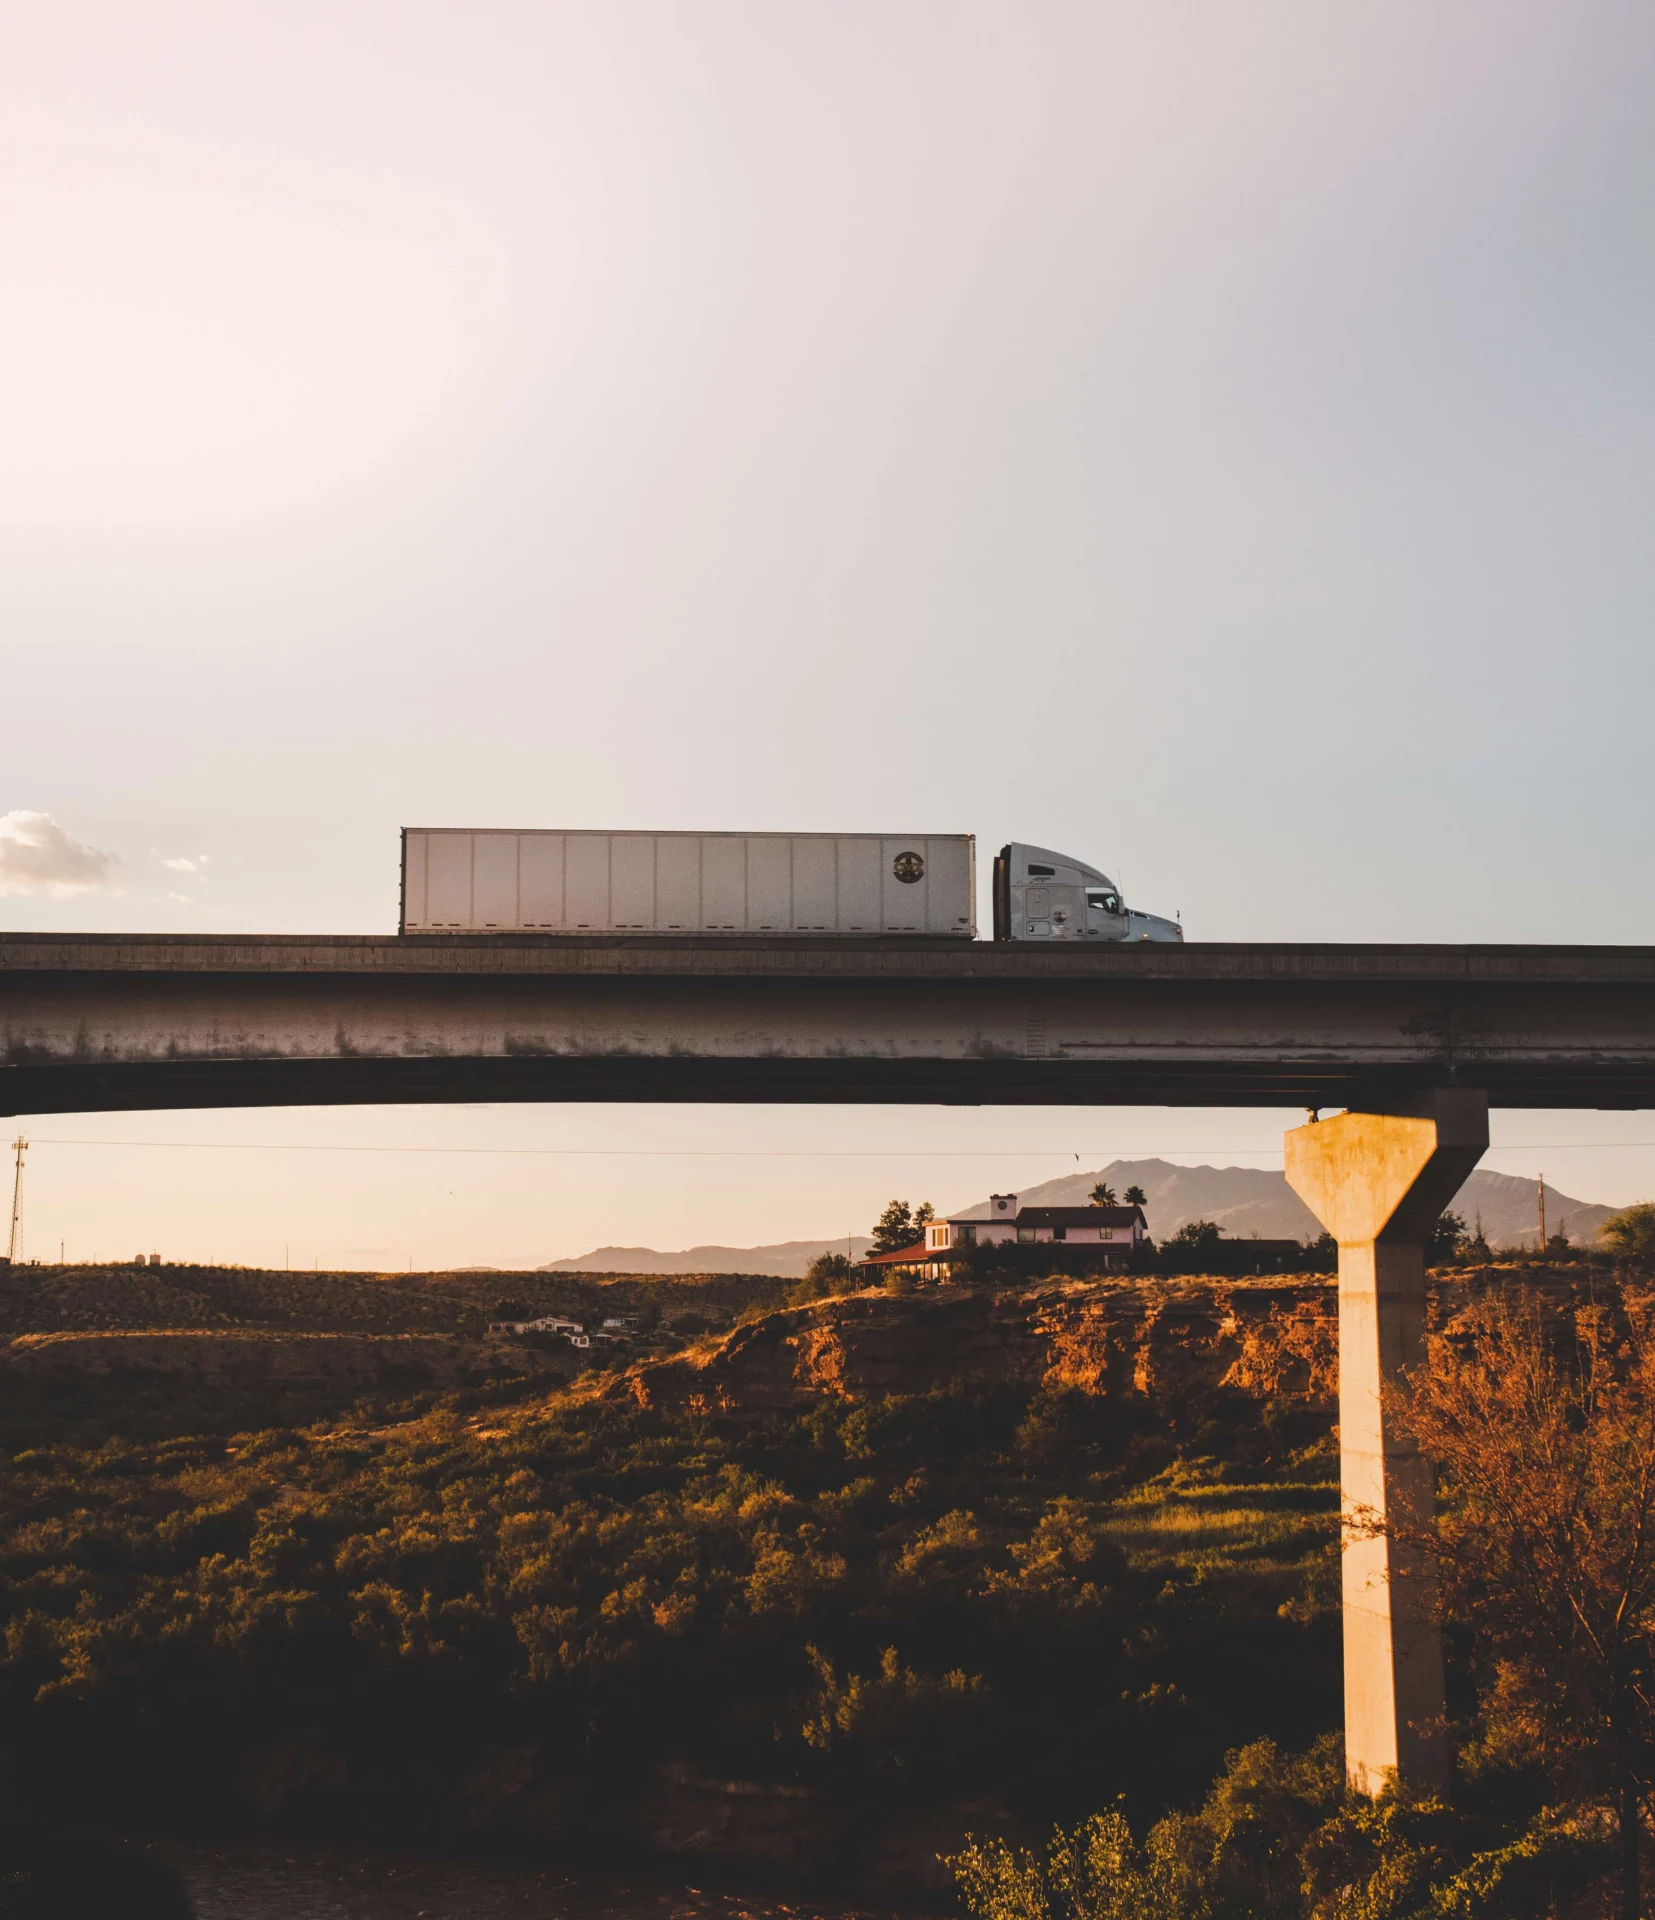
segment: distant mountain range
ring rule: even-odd
[[[1094,1184],[1102,1178],[1120,1193],[1133,1184],[1146,1193],[1146,1213],[1153,1238],[1163,1241],[1193,1219],[1211,1220],[1231,1237],[1315,1239],[1322,1228],[1279,1171],[1234,1167],[1181,1167],[1159,1159],[1114,1162],[1099,1171],[1067,1175],[1021,1191],[1020,1200],[1039,1205],[1084,1205]],[[1538,1237],[1537,1185],[1527,1179],[1480,1169],[1472,1174],[1450,1205],[1474,1229],[1480,1216],[1484,1235],[1492,1246],[1534,1245]],[[1573,1243],[1588,1244],[1614,1209],[1562,1194],[1546,1184],[1547,1234],[1564,1232]],[[987,1217],[987,1201],[968,1211]]]
[[[824,1252],[847,1252],[847,1238],[830,1241],[800,1240],[755,1247],[703,1245],[676,1252],[663,1252],[651,1248],[606,1246],[577,1257],[559,1259],[537,1269],[542,1272],[577,1273],[660,1274],[744,1273],[800,1279],[812,1261]],[[848,1244],[853,1259],[862,1257],[873,1244],[868,1236],[850,1236]]]
[[[1240,1167],[1181,1167],[1159,1159],[1116,1161],[1101,1169],[1067,1175],[1019,1191],[1022,1202],[1043,1205],[1084,1205],[1094,1184],[1104,1179],[1122,1195],[1128,1186],[1139,1185],[1146,1193],[1146,1214],[1153,1237],[1162,1241],[1193,1220],[1211,1220],[1231,1237],[1316,1239],[1321,1225],[1287,1185],[1282,1172]],[[654,1274],[757,1273],[788,1278],[801,1277],[818,1254],[846,1251],[845,1239],[830,1241],[797,1240],[757,1247],[706,1245],[668,1253],[651,1248],[606,1246],[580,1256],[555,1260],[540,1272]],[[1536,1182],[1480,1169],[1474,1172],[1451,1204],[1472,1229],[1479,1223],[1492,1246],[1533,1246],[1539,1236]],[[1614,1209],[1566,1195],[1546,1185],[1547,1233],[1563,1232],[1574,1244],[1588,1244]],[[986,1199],[955,1214],[987,1218],[990,1202]],[[852,1257],[861,1257],[872,1243],[866,1236],[852,1237]]]

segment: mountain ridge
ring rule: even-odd
[[[1025,1205],[1085,1205],[1095,1184],[1104,1180],[1122,1194],[1132,1184],[1144,1188],[1151,1234],[1163,1241],[1193,1220],[1211,1220],[1229,1236],[1315,1240],[1321,1225],[1291,1189],[1280,1171],[1234,1166],[1180,1166],[1162,1159],[1116,1160],[1096,1170],[1064,1175],[1018,1191]],[[795,1240],[754,1247],[704,1245],[676,1251],[610,1245],[544,1264],[540,1272],[661,1274],[758,1273],[785,1278],[801,1277],[813,1259],[824,1253],[845,1251],[845,1238],[829,1240]],[[1474,1229],[1480,1220],[1485,1237],[1492,1246],[1533,1247],[1538,1241],[1537,1182],[1478,1168],[1449,1205]],[[1614,1209],[1563,1193],[1546,1183],[1547,1234],[1563,1232],[1574,1245],[1589,1245]],[[987,1217],[990,1203],[987,1198],[952,1212],[952,1217]],[[867,1236],[850,1236],[853,1257],[861,1257],[872,1243]]]
[[[1044,1205],[1085,1204],[1092,1186],[1103,1179],[1120,1193],[1132,1184],[1144,1188],[1151,1235],[1162,1241],[1196,1218],[1212,1221],[1231,1237],[1316,1239],[1322,1230],[1319,1222],[1288,1185],[1281,1171],[1246,1167],[1178,1166],[1159,1158],[1134,1161],[1118,1160],[1095,1172],[1065,1175],[1020,1192],[1022,1202]],[[1449,1204],[1473,1230],[1479,1221],[1491,1246],[1533,1246],[1538,1242],[1537,1181],[1477,1168]],[[1589,1244],[1615,1209],[1564,1194],[1547,1183],[1545,1190],[1548,1235],[1562,1231],[1574,1244]],[[988,1202],[979,1203],[985,1217]]]
[[[862,1257],[873,1244],[867,1235],[854,1235],[827,1240],[796,1240],[753,1247],[702,1245],[679,1251],[663,1251],[645,1247],[604,1246],[583,1255],[562,1258],[540,1266],[537,1271],[551,1273],[638,1273],[663,1275],[721,1273],[761,1274],[774,1277],[801,1278],[813,1260],[823,1253],[847,1251],[847,1239],[853,1259]]]

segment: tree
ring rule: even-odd
[[[1655,1204],[1644,1202],[1630,1206],[1610,1216],[1599,1230],[1600,1245],[1624,1258],[1643,1263],[1655,1263]]]
[[[802,1280],[793,1288],[788,1297],[788,1304],[801,1304],[847,1291],[853,1286],[852,1263],[846,1255],[827,1251],[811,1261]]]
[[[1463,1217],[1446,1209],[1434,1223],[1426,1249],[1427,1265],[1440,1264],[1454,1259],[1467,1244],[1467,1228]]]
[[[1398,1411],[1441,1475],[1442,1514],[1437,1525],[1403,1512],[1389,1530],[1437,1558],[1447,1607],[1469,1627],[1482,1675],[1483,1759],[1545,1766],[1564,1790],[1582,1785],[1610,1802],[1619,1831],[1623,1920],[1639,1916],[1640,1803],[1655,1785],[1655,1348],[1642,1341],[1617,1350],[1604,1309],[1581,1309],[1561,1358],[1546,1333],[1537,1296],[1486,1299],[1474,1305],[1450,1335],[1433,1338],[1429,1360],[1398,1399]]]
[[[921,1236],[923,1229],[917,1228],[913,1210],[906,1200],[893,1199],[887,1205],[873,1228],[871,1253],[876,1254],[891,1252],[910,1246]]]
[[[1147,1197],[1143,1188],[1139,1185],[1133,1184],[1126,1189],[1124,1197],[1125,1204],[1137,1206],[1141,1208],[1147,1206]]]
[[[924,1228],[936,1219],[934,1205],[929,1201],[922,1203],[913,1213],[913,1225],[917,1233],[923,1234]]]
[[[1101,1180],[1091,1189],[1090,1204],[1099,1207],[1112,1207],[1118,1204],[1115,1189]]]
[[[1213,1221],[1197,1220],[1187,1223],[1161,1245],[1161,1260],[1166,1270],[1172,1272],[1200,1272],[1217,1270],[1225,1257],[1224,1237],[1220,1228]]]

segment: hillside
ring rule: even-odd
[[[902,1297],[871,1293],[763,1314],[682,1354],[591,1373],[563,1388],[498,1380],[391,1406],[357,1397],[316,1419],[202,1429],[186,1396],[164,1394],[144,1434],[32,1435],[0,1489],[9,1578],[0,1599],[0,1699],[14,1774],[50,1813],[133,1833],[168,1828],[555,1853],[914,1895],[938,1889],[938,1857],[974,1827],[1018,1830],[1126,1793],[1150,1808],[1201,1791],[1228,1747],[1261,1729],[1302,1745],[1337,1713],[1328,1288],[1090,1282]],[[26,1335],[13,1342],[12,1398],[51,1354],[145,1362],[189,1342],[233,1374],[321,1340],[357,1370],[363,1336],[234,1332]]]
[[[553,1279],[543,1272],[480,1271],[413,1274],[321,1273],[185,1266],[22,1266],[9,1270],[0,1291],[0,1335],[70,1331],[251,1328],[342,1334],[482,1336],[489,1319],[561,1312],[588,1319],[619,1313],[641,1313],[670,1326],[688,1314],[692,1333],[731,1323],[753,1307],[774,1304],[786,1289],[779,1279],[703,1269],[659,1280],[620,1271]]]
[[[1022,1288],[944,1287],[896,1298],[872,1291],[772,1313],[684,1354],[636,1363],[603,1391],[652,1409],[706,1408],[745,1416],[803,1410],[823,1398],[865,1400],[973,1385],[1022,1391],[1068,1392],[1165,1407],[1225,1394],[1254,1404],[1289,1403],[1316,1419],[1331,1419],[1337,1400],[1337,1293],[1331,1279],[1244,1279],[1055,1280]]]
[[[53,1437],[91,1446],[107,1438],[127,1441],[179,1432],[222,1435],[267,1426],[295,1426],[346,1414],[370,1420],[412,1417],[452,1391],[531,1393],[577,1378],[591,1358],[557,1341],[486,1338],[488,1320],[561,1312],[589,1322],[619,1312],[640,1315],[652,1339],[669,1349],[734,1326],[745,1314],[777,1303],[788,1283],[754,1276],[706,1274],[657,1278],[495,1272],[374,1275],[177,1266],[23,1267],[8,1270],[0,1298],[0,1446],[27,1447]]]
[[[938,1893],[938,1858],[974,1830],[1029,1837],[1118,1802],[1140,1823],[1202,1794],[1231,1749],[1266,1736],[1300,1752],[1339,1717],[1335,1289],[1328,1279],[1094,1278],[851,1295],[764,1311],[761,1283],[722,1278],[595,1281],[546,1276],[300,1276],[148,1269],[20,1273],[10,1310],[79,1324],[11,1332],[0,1413],[12,1467],[0,1481],[0,1696],[12,1773],[40,1817],[127,1833],[179,1831],[526,1853],[912,1898]],[[466,1310],[505,1283],[591,1299],[689,1300],[745,1314],[677,1349],[580,1365],[568,1351],[386,1325]],[[1587,1263],[1440,1272],[1431,1299],[1440,1326],[1485,1289],[1519,1278],[1563,1318],[1584,1306],[1596,1331],[1649,1308],[1635,1281]],[[189,1313],[220,1318],[192,1328],[86,1324]]]
[[[1139,1820],[1200,1796],[1230,1749],[1267,1735],[1298,1751],[1339,1719],[1335,1298],[1327,1280],[1103,1279],[853,1295],[761,1313],[681,1351],[596,1368],[561,1386],[527,1375],[375,1399],[381,1346],[441,1361],[447,1336],[231,1330],[25,1334],[12,1340],[5,1417],[44,1384],[57,1422],[20,1442],[0,1493],[8,1578],[0,1598],[0,1694],[12,1771],[45,1815],[131,1833],[176,1830],[543,1853],[913,1896],[937,1891],[938,1857],[974,1830],[1028,1837],[1118,1800]],[[258,1379],[317,1343],[333,1352],[344,1397],[308,1420],[262,1418]],[[201,1426],[191,1395],[138,1377],[184,1345],[218,1368],[232,1425]],[[1576,1294],[1601,1322],[1622,1282],[1586,1266],[1525,1273],[1567,1313]],[[63,1401],[101,1384],[123,1421],[84,1441],[63,1427]],[[1510,1269],[1438,1275],[1433,1298],[1439,1324]],[[246,1306],[256,1288],[240,1275],[213,1298]],[[38,1371],[80,1355],[81,1375]]]

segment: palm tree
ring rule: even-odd
[[[1104,1207],[1112,1207],[1118,1204],[1116,1191],[1105,1182],[1100,1180],[1091,1190],[1090,1201],[1093,1206]]]
[[[1143,1207],[1147,1205],[1147,1197],[1142,1187],[1135,1184],[1128,1187],[1125,1194],[1125,1204]]]

